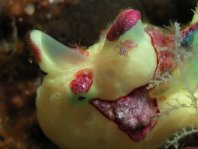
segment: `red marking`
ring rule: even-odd
[[[85,56],[89,56],[89,53],[87,49],[83,47],[79,47],[77,44],[73,44],[70,46],[74,47],[72,49],[77,51],[81,54]]]
[[[29,41],[31,48],[32,46],[34,57],[35,55],[35,59],[37,63],[40,63],[42,59],[41,58],[41,53],[39,48],[30,40],[30,43]]]
[[[137,45],[137,44],[131,40],[127,40],[119,42],[120,43],[120,47],[127,48],[127,49],[131,49],[138,46]]]
[[[182,40],[185,38],[191,33],[198,29],[198,23],[193,24],[192,26],[188,27],[182,31],[181,36],[182,36]]]
[[[132,27],[137,23],[137,21],[141,19],[141,15],[139,11],[131,9],[129,9],[124,11],[119,14],[115,21],[110,28],[107,33],[107,38],[109,41],[113,41],[119,38],[120,34],[121,35]]]
[[[176,64],[174,60],[174,54],[169,51],[173,51],[175,48],[174,40],[174,36],[173,34],[169,34],[161,31],[157,28],[152,28],[148,30],[147,31],[147,32],[150,36],[157,55],[157,61],[158,65],[156,69],[156,74],[159,75],[166,71],[171,71],[175,68]]]
[[[131,40],[124,40],[126,41],[121,41],[116,44],[116,48],[120,49],[119,50],[118,54],[126,56],[128,56],[128,54],[129,50],[130,50],[135,47],[137,47],[137,44]]]
[[[128,95],[120,98],[115,101],[107,101],[99,99],[94,99],[89,102],[95,107],[104,115],[109,119],[113,121],[118,125],[120,129],[127,133],[129,137],[135,141],[139,141],[145,138],[156,124],[158,122],[154,118],[159,111],[158,107],[157,109],[157,104],[155,99],[151,99],[149,96],[149,91],[145,88],[147,87],[141,87],[134,90]]]
[[[175,48],[174,39],[174,34],[170,34],[165,32],[160,31],[160,29],[156,28],[152,28],[148,30],[147,31],[147,32],[150,36],[151,37],[153,42],[153,46],[158,50],[156,51],[160,51],[157,49],[162,48],[166,48],[166,50],[172,49],[171,50]]]
[[[164,51],[166,50],[158,52],[158,57],[159,61],[158,63],[157,72],[155,73],[160,74],[161,74],[166,71],[167,71],[171,72],[176,66],[176,64],[174,60],[174,55],[168,51]]]
[[[84,69],[79,71],[75,74],[75,79],[71,81],[73,82],[70,83],[70,88],[72,92],[72,93],[77,94],[85,93],[88,92],[91,87],[93,80],[92,81],[93,75],[93,74],[92,70],[88,69]]]
[[[82,50],[81,48],[80,53],[85,56],[89,56],[89,52],[86,50]]]

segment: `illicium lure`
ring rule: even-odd
[[[46,135],[63,149],[129,149],[141,149],[146,147],[148,149],[154,149],[160,146],[170,134],[176,130],[193,124],[195,128],[198,127],[197,114],[192,113],[198,111],[197,99],[198,75],[198,60],[197,51],[198,35],[196,31],[198,30],[197,14],[194,15],[193,21],[185,27],[181,29],[178,23],[174,24],[175,31],[173,31],[142,23],[140,11],[132,9],[128,9],[121,12],[107,31],[104,37],[97,43],[90,47],[85,51],[79,48],[73,49],[66,46],[60,43],[44,33],[37,30],[33,30],[30,35],[31,45],[37,61],[41,69],[47,73],[41,85],[37,91],[37,98],[36,102],[38,119],[42,129]]]

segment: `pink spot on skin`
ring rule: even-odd
[[[85,56],[89,56],[89,54],[88,50],[80,50],[80,53]]]
[[[120,49],[119,50],[118,54],[121,55],[128,56],[129,49],[130,50],[133,48],[137,47],[137,44],[131,40],[124,40],[126,41],[121,41],[116,44],[116,48]]]
[[[93,80],[92,81],[93,75],[93,74],[92,70],[88,69],[84,69],[79,71],[75,74],[75,79],[71,81],[70,86],[70,88],[73,94],[76,94],[87,93],[91,87]]]
[[[35,59],[37,63],[40,63],[42,59],[41,60],[41,55],[39,47],[38,49],[37,47],[30,39],[30,46],[32,47],[34,56],[35,56]]]
[[[123,33],[127,31],[137,23],[137,21],[141,19],[141,15],[139,11],[131,9],[127,9],[129,10],[126,10],[120,13],[113,24],[112,25],[108,31],[106,36],[109,41],[113,41],[119,38]]]
[[[122,130],[132,139],[135,141],[139,141],[145,138],[156,124],[157,122],[154,118],[159,111],[157,107],[156,101],[155,99],[151,99],[148,94],[149,91],[144,87],[140,87],[131,92],[129,95],[122,97],[113,102],[97,99],[91,100],[90,103],[95,107],[104,115],[109,119],[115,122],[119,127]]]
[[[89,56],[89,53],[87,49],[83,47],[79,47],[78,44],[71,44],[72,49],[77,51],[81,54],[85,56]]]
[[[121,41],[120,44],[120,46],[124,47],[128,49],[130,49],[138,46],[137,45],[137,44],[131,40],[124,40],[126,41]]]

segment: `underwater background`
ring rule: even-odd
[[[0,0],[0,148],[4,149],[58,149],[58,147],[46,138],[39,126],[36,117],[35,106],[36,90],[45,74],[41,72],[33,56],[29,43],[29,32],[33,29],[38,29],[44,31],[63,43],[69,46],[77,46],[79,45],[87,47],[98,41],[99,37],[114,19],[117,14],[122,10],[126,8],[133,8],[139,10],[142,14],[142,20],[149,23],[160,26],[168,26],[171,21],[176,21],[182,24],[188,23],[192,18],[193,13],[192,9],[196,8],[197,0],[185,0],[181,1],[177,0]],[[197,134],[195,134],[185,138],[181,141],[194,145],[198,145],[198,138]]]

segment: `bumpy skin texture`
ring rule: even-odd
[[[126,10],[121,13],[120,14],[117,18],[115,22],[113,23],[111,27],[108,31],[107,34],[107,38],[109,41],[113,41],[115,40],[125,32],[134,26],[137,22],[137,21],[141,19],[141,15],[139,11],[131,10]]]
[[[124,97],[122,97],[113,102],[105,101],[103,101],[96,99],[91,100],[90,103],[95,106],[98,110],[108,118],[113,121],[118,125],[120,129],[127,133],[130,138],[135,141],[138,141],[144,138],[151,130],[154,126],[155,126],[156,122],[154,119],[155,115],[158,111],[156,103],[156,100],[149,98],[148,92],[145,86],[140,88],[136,89],[133,91],[128,95]]]
[[[107,31],[106,36],[96,44],[87,49],[87,54],[82,54],[82,51],[68,48],[40,31],[32,31],[30,36],[36,58],[40,59],[39,64],[42,70],[46,72],[47,74],[37,92],[37,99],[36,103],[39,122],[45,134],[63,149],[74,149],[78,148],[89,149],[110,149],[114,148],[119,149],[142,149],[146,147],[149,149],[154,149],[160,146],[167,137],[176,130],[189,125],[190,121],[196,128],[198,125],[197,116],[192,114],[195,110],[192,108],[180,108],[176,110],[170,110],[168,115],[163,115],[163,110],[168,108],[169,103],[176,107],[179,105],[176,99],[185,106],[192,106],[192,100],[189,96],[189,92],[185,89],[185,83],[178,72],[185,72],[187,82],[191,85],[198,83],[192,74],[197,73],[194,68],[198,67],[197,56],[184,60],[185,56],[179,51],[186,48],[192,52],[196,53],[197,51],[196,16],[194,18],[195,23],[190,24],[186,29],[179,31],[181,34],[180,45],[178,46],[175,40],[175,33],[161,30],[157,27],[151,26],[144,27],[141,20],[139,11],[129,9],[122,12],[121,13]],[[164,75],[168,73],[173,78],[163,83]],[[177,61],[182,54],[181,60],[182,66]],[[157,83],[151,86],[151,82]]]
[[[71,81],[70,86],[70,88],[73,94],[77,94],[86,93],[88,92],[92,84],[93,80],[92,81],[93,74],[92,70],[87,69],[83,69],[85,70],[82,70],[76,73],[75,75],[75,79]]]

